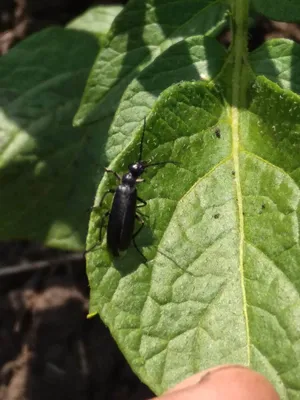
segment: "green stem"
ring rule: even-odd
[[[244,67],[247,63],[247,57],[248,51],[247,47],[248,39],[248,13],[249,7],[248,0],[231,0],[232,14],[232,43],[231,50],[233,65],[233,72],[232,76],[233,80],[232,85],[232,104],[235,106],[241,105],[245,92],[244,88],[247,83],[247,79],[243,79],[243,75],[245,71]]]

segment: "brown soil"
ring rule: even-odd
[[[150,398],[153,394],[132,372],[110,335],[109,331],[97,317],[87,320],[86,316],[88,308],[88,284],[85,272],[85,263],[80,255],[46,249],[33,243],[20,242],[0,243],[0,400],[45,400],[49,399],[78,400],[141,400]],[[89,0],[1,0],[0,9],[0,53],[4,54],[17,42],[32,33],[50,25],[57,24],[63,25],[93,4],[102,3]],[[258,18],[256,29],[251,29],[249,46],[252,50],[269,37],[286,37],[300,41],[300,30],[298,25],[269,21],[264,18]],[[225,32],[221,37],[222,43],[227,44],[230,39]],[[4,266],[11,266],[8,275],[4,275],[8,270]]]
[[[133,373],[121,354],[107,329],[98,317],[87,320],[88,302],[88,284],[85,272],[85,263],[81,255],[46,249],[32,243],[24,242],[0,244],[1,267],[0,273],[0,400],[40,400],[55,399],[90,400],[95,399],[123,400],[127,399],[140,400],[150,398],[153,394]]]

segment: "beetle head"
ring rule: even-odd
[[[144,161],[139,161],[135,163],[129,165],[128,168],[133,177],[138,178],[145,170],[147,166],[147,163]]]

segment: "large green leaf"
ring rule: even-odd
[[[184,47],[189,55],[195,44],[203,53],[213,55],[214,40],[194,37],[175,44],[152,63],[131,83],[123,96],[110,132],[108,152],[112,169],[120,173],[125,172],[129,163],[137,160],[143,125],[142,118],[148,112],[143,159],[154,161],[175,160],[181,164],[149,168],[145,174],[145,182],[138,185],[138,195],[148,202],[143,211],[147,216],[145,228],[137,238],[137,244],[146,258],[146,263],[132,245],[119,259],[108,253],[105,239],[99,244],[100,225],[105,212],[111,207],[111,198],[107,196],[102,208],[95,208],[91,216],[87,248],[97,246],[87,254],[87,268],[91,290],[90,313],[100,313],[134,370],[156,393],[160,393],[186,377],[206,368],[224,363],[241,363],[261,372],[271,380],[282,399],[300,399],[300,350],[298,345],[300,338],[300,251],[299,244],[300,156],[300,97],[259,75],[263,60],[269,71],[280,64],[280,54],[270,45],[272,57],[267,63],[266,46],[258,49],[248,64],[245,44],[247,16],[244,0],[236,0],[231,11],[236,35],[228,57],[215,46],[215,63],[206,62],[204,70],[199,69],[203,56],[177,68],[175,53]],[[290,68],[296,65],[295,51],[288,50],[290,43],[286,41],[286,47],[281,47],[281,54],[290,53],[281,70],[292,80]],[[115,178],[107,175],[100,184],[95,201],[97,206],[106,190],[115,185]],[[180,82],[180,71],[191,81],[207,75],[215,81]],[[132,129],[133,138],[128,145],[128,135],[122,135],[122,125],[125,132]],[[268,77],[281,85],[280,73]],[[219,74],[221,58],[225,61],[223,70]],[[294,87],[290,81],[285,87]]]
[[[102,138],[90,129],[73,129],[72,118],[78,106],[88,73],[98,49],[98,40],[90,34],[57,28],[51,28],[32,36],[17,46],[0,60],[0,85],[1,89],[0,102],[1,109],[0,120],[0,213],[1,217],[0,234],[1,239],[20,238],[28,238],[42,241],[51,246],[77,249],[83,247],[88,219],[87,209],[91,206],[97,181],[97,169],[98,153]]]
[[[171,45],[176,42],[193,35],[202,35],[207,34],[216,35],[226,23],[226,8],[223,4],[206,0],[196,0],[180,1],[166,0],[162,1],[150,0],[131,0],[114,21],[109,36],[109,42],[106,48],[101,51],[92,69],[80,107],[75,118],[76,126],[86,122],[101,120],[101,113],[111,114],[117,107],[125,89],[132,80],[138,75],[141,70]]]
[[[195,372],[221,363],[230,362],[245,364],[265,374],[276,386],[284,400],[299,392],[299,314],[299,268],[300,254],[298,228],[299,221],[300,175],[299,143],[300,139],[300,102],[298,96],[283,90],[263,78],[257,78],[249,87],[249,106],[235,117],[232,105],[225,100],[220,86],[215,89],[204,83],[189,83],[176,85],[162,94],[147,122],[145,158],[157,161],[167,159],[181,161],[181,166],[168,165],[163,168],[147,172],[147,183],[139,185],[139,195],[149,202],[144,212],[150,216],[145,231],[136,241],[148,260],[147,264],[132,247],[122,259],[112,258],[107,251],[105,243],[88,254],[88,271],[91,289],[91,312],[99,312],[138,375],[158,393]],[[99,220],[106,207],[101,212],[95,211],[91,220],[89,246],[97,242],[99,233]],[[137,159],[139,135],[126,153],[125,164]],[[123,158],[112,166],[117,170],[122,170]],[[100,187],[99,198],[103,193],[106,183]],[[216,133],[216,127],[220,130],[220,139]],[[233,123],[238,116],[238,124]]]

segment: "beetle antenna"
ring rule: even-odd
[[[164,165],[169,163],[172,164],[176,165],[180,165],[180,162],[172,161],[173,160],[170,160],[166,161],[154,163],[149,164],[144,167],[146,168],[159,165]]]
[[[140,145],[139,160],[138,159],[139,163],[142,159],[143,147],[144,137],[146,126],[146,117],[144,117],[144,122],[142,135]]]

